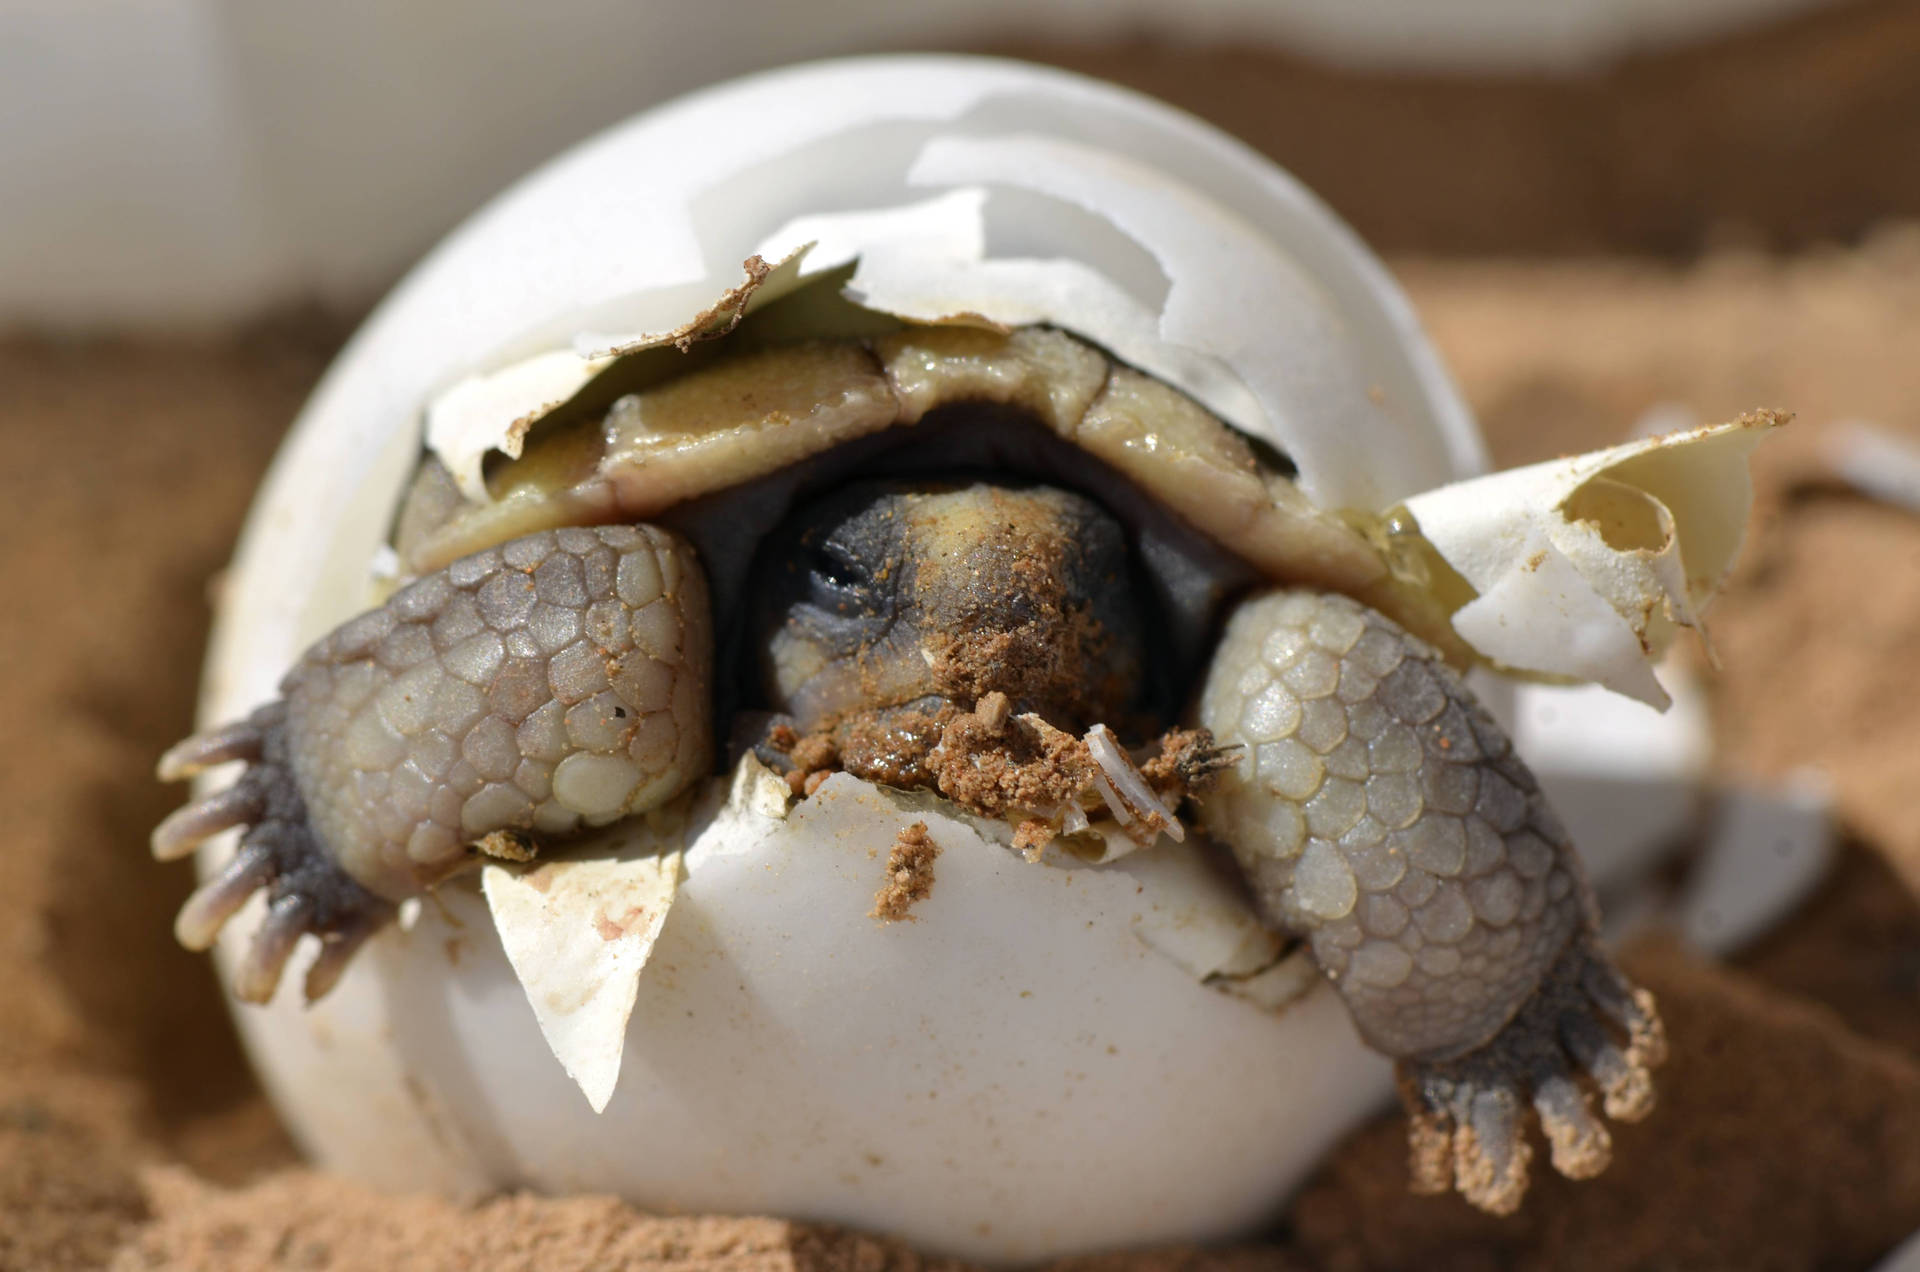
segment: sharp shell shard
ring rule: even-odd
[[[1506,668],[1595,683],[1663,709],[1669,700],[1649,665],[1680,625],[1704,633],[1703,612],[1739,554],[1752,497],[1748,458],[1769,430],[1787,421],[1780,412],[1758,411],[1731,423],[1638,441],[1443,487],[1406,501],[1422,535],[1478,593],[1452,616],[1453,627],[1489,661]]]
[[[1038,864],[1010,852],[1004,827],[837,773],[794,802],[784,781],[748,762],[692,791],[682,873],[667,855],[540,874],[496,865],[480,894],[455,880],[407,931],[389,927],[346,971],[336,941],[308,975],[333,994],[302,1017],[283,999],[240,1025],[296,1136],[323,1163],[380,1184],[473,1193],[505,1184],[615,1192],[664,1208],[773,1212],[891,1230],[935,1251],[1004,1262],[1154,1242],[1222,1239],[1254,1227],[1389,1085],[1386,1062],[1362,1048],[1335,997],[1312,985],[1188,842],[1089,864],[1055,848]],[[425,443],[443,459],[457,499],[484,502],[491,454],[520,452],[548,414],[618,366],[672,357],[810,284],[840,290],[834,337],[872,339],[904,317],[990,330],[1039,323],[1064,329],[1188,394],[1295,467],[1302,509],[1367,519],[1485,467],[1477,433],[1383,268],[1308,193],[1235,143],[1149,101],[1069,76],[998,62],[907,58],[813,66],[747,81],[654,111],[571,153],[505,195],[431,256],[375,314],[310,403],[260,496],[222,605],[202,716],[230,720],[264,699],[300,649],[379,597],[395,511]],[[899,924],[867,918],[899,831],[921,823],[940,849],[935,880]],[[230,927],[218,946],[227,973],[254,989],[293,954],[288,919],[251,959]],[[1598,1150],[1563,1087],[1536,1092],[1568,1165],[1585,1170]],[[256,878],[244,866],[193,911],[190,936],[207,939]],[[170,772],[245,755],[246,740],[222,736],[169,757]],[[215,808],[170,825],[157,847],[169,855],[234,811]],[[610,891],[645,898],[608,938],[598,909]],[[1492,1167],[1511,1193],[1516,1154]],[[1465,1123],[1509,1133],[1513,1116]]]
[[[507,958],[525,989],[545,1039],[596,1114],[604,1111],[617,1083],[629,1019],[640,978],[671,909],[682,872],[682,852],[676,848],[663,849],[657,837],[642,831],[584,847],[582,856],[548,862],[523,870],[496,864],[483,868],[481,885]]]

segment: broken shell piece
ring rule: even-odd
[[[1516,748],[1526,755],[1556,813],[1570,826],[1578,826],[1581,855],[1619,861],[1636,869],[1651,868],[1661,856],[1697,833],[1709,790],[1713,740],[1705,691],[1679,659],[1669,658],[1659,668],[1661,682],[1673,701],[1664,711],[1597,686],[1515,685],[1512,733]]]
[[[468,376],[428,403],[426,410],[426,442],[439,455],[461,496],[474,502],[488,499],[482,463],[493,452],[519,458],[533,424],[565,404],[620,358],[650,350],[685,350],[696,343],[727,333],[755,308],[781,296],[798,284],[802,248],[773,265],[756,255],[745,260],[742,281],[722,293],[695,317],[660,331],[575,340],[575,348],[548,351],[492,371]]]
[[[1681,894],[1673,917],[1685,938],[1697,948],[1718,954],[1737,950],[1787,916],[1824,879],[1839,850],[1829,785],[1822,775],[1802,771],[1768,784],[1746,782],[1729,784],[1718,793],[1704,835],[1703,848]]]
[[[481,886],[507,958],[520,980],[547,1043],[596,1113],[603,1112],[616,1087],[636,989],[674,900],[683,869],[678,836],[643,822],[610,829],[578,847],[575,854],[525,868],[489,865],[482,871]]]
[[[1737,556],[1753,496],[1747,460],[1766,432],[1787,419],[1779,412],[1759,411],[1728,424],[1637,442],[1441,487],[1406,501],[1419,533],[1477,594],[1452,615],[1452,625],[1469,644],[1499,667],[1577,681],[1592,681],[1658,707],[1669,701],[1648,665],[1678,625],[1701,629],[1701,613]]]
[[[1162,802],[1106,725],[1097,723],[1083,738],[1099,770],[1096,781],[1107,806],[1131,838],[1139,839],[1145,847],[1163,834],[1175,842],[1184,841],[1185,833],[1173,811]]]
[[[1821,450],[1835,476],[1849,486],[1893,506],[1920,513],[1920,444],[1882,427],[1858,421],[1835,426],[1822,440]]]

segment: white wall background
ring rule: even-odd
[[[488,195],[557,150],[640,108],[716,80],[789,61],[873,49],[952,47],[1016,33],[1036,39],[1154,34],[1184,40],[1261,39],[1344,62],[1446,69],[1573,70],[1602,63],[1632,48],[1686,40],[1820,0],[1183,0],[700,0],[325,0],[0,0],[0,326],[192,326],[226,321],[297,296],[361,303]]]

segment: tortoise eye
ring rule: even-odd
[[[801,567],[805,574],[805,594],[807,602],[820,611],[845,617],[868,617],[887,606],[887,599],[877,585],[873,566],[845,544],[830,541],[824,544],[810,545],[802,558]]]
[[[805,564],[810,576],[816,585],[837,592],[863,590],[868,584],[868,573],[861,561],[842,546],[830,542],[811,546],[808,551]]]

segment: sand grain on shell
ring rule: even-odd
[[[917,821],[902,829],[890,849],[886,866],[886,879],[877,893],[869,917],[888,922],[913,919],[913,906],[930,895],[934,882],[934,863],[940,853],[940,847],[932,838],[924,821]]]

